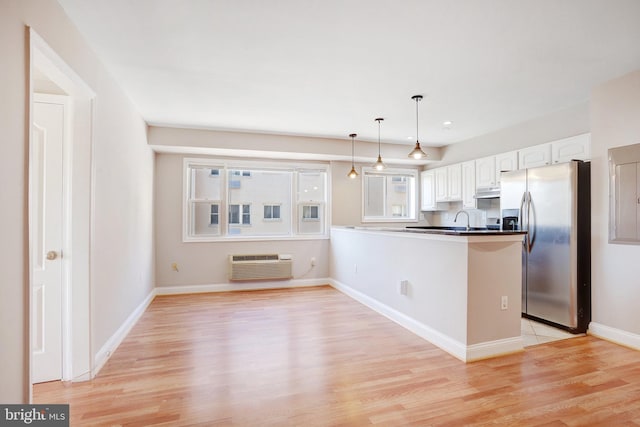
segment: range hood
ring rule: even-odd
[[[478,188],[474,197],[476,199],[492,199],[499,198],[500,196],[500,187],[487,187],[483,188]]]

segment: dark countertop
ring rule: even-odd
[[[462,235],[466,236],[473,235],[509,235],[526,234],[526,231],[510,230],[490,229],[483,227],[472,227],[468,230],[464,227],[453,227],[431,226],[408,226],[403,229],[399,229],[396,231],[401,231],[414,233],[433,234],[456,235],[460,236]]]

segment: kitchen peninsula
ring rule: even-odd
[[[331,275],[335,287],[391,319],[458,358],[466,362],[522,350],[520,318],[521,318],[522,242],[524,232],[510,231],[368,227],[336,227],[331,228]]]

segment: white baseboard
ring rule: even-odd
[[[282,281],[239,282],[235,283],[214,284],[192,285],[160,286],[155,289],[157,295],[167,295],[195,293],[218,292],[273,289],[290,288],[326,285],[330,283],[330,279],[326,278],[319,278],[317,279],[301,279]]]
[[[480,360],[517,352],[524,350],[524,344],[522,336],[515,337],[469,345],[466,349],[466,360],[467,362]]]
[[[640,350],[640,335],[594,322],[590,322],[587,333],[596,337],[637,350]]]
[[[94,365],[91,374],[91,378],[95,377],[102,368],[109,358],[125,338],[136,323],[143,314],[156,295],[156,291],[154,288],[145,299],[128,317],[120,327],[107,341],[96,354],[94,358]]]
[[[331,279],[329,283],[335,288],[414,333],[464,362],[488,358],[523,350],[523,342],[521,337],[516,337],[489,342],[475,344],[468,346],[378,301],[338,281]]]

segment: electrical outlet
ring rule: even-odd
[[[507,310],[508,308],[508,297],[506,296],[502,296],[501,299],[501,310]]]
[[[315,257],[311,257],[310,262],[311,267],[314,267],[316,264],[316,259]]]

